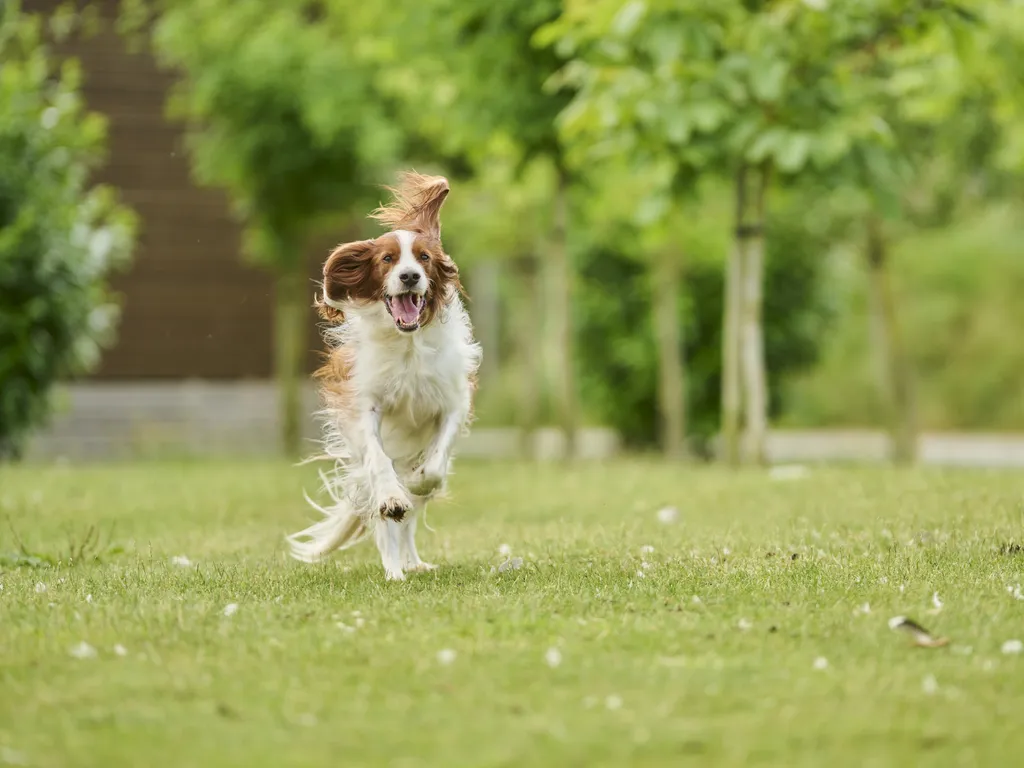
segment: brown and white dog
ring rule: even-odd
[[[322,316],[331,323],[324,335],[330,349],[328,362],[317,372],[323,405],[324,439],[322,457],[333,461],[333,470],[320,473],[330,504],[324,507],[308,501],[326,517],[310,527],[287,538],[294,558],[312,563],[373,533],[388,580],[403,580],[405,572],[425,571],[436,567],[421,560],[415,545],[417,518],[429,500],[444,489],[456,438],[468,427],[481,348],[474,340],[470,321],[463,304],[458,269],[441,245],[439,212],[449,192],[448,180],[409,172],[404,175],[391,203],[376,210],[371,216],[391,229],[379,238],[343,244],[330,253],[323,270],[323,295],[317,303]]]

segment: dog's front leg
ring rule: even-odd
[[[466,419],[466,411],[462,409],[445,415],[440,421],[439,428],[424,457],[423,463],[412,472],[408,485],[411,491],[419,496],[426,496],[441,487],[448,472],[452,449],[455,441]]]
[[[363,461],[370,492],[370,503],[382,517],[400,522],[411,507],[411,500],[399,481],[392,461],[385,453],[381,436],[382,413],[378,406],[370,406],[362,412],[359,424],[363,449]]]

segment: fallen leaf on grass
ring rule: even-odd
[[[941,647],[947,645],[949,642],[948,638],[935,638],[929,631],[913,620],[904,616],[896,616],[889,620],[888,624],[890,629],[895,631],[900,630],[908,633],[912,639],[914,645],[920,647]]]

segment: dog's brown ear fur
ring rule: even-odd
[[[448,180],[441,176],[430,176],[410,171],[403,173],[396,188],[388,188],[395,198],[392,202],[377,209],[370,216],[393,230],[404,229],[420,232],[434,239],[440,240],[440,211],[450,190]]]
[[[375,251],[375,240],[361,240],[340,245],[334,249],[325,262],[323,270],[323,296],[315,302],[321,315],[325,320],[338,321],[343,320],[343,312],[335,304],[348,300],[372,300],[378,298],[381,290],[381,282],[376,270]]]

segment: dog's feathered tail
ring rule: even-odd
[[[346,549],[362,541],[369,533],[363,519],[352,510],[346,499],[335,500],[335,504],[329,509],[325,509],[314,502],[305,494],[308,503],[324,515],[323,519],[301,531],[286,537],[291,555],[294,559],[309,563],[317,562],[335,551]]]

